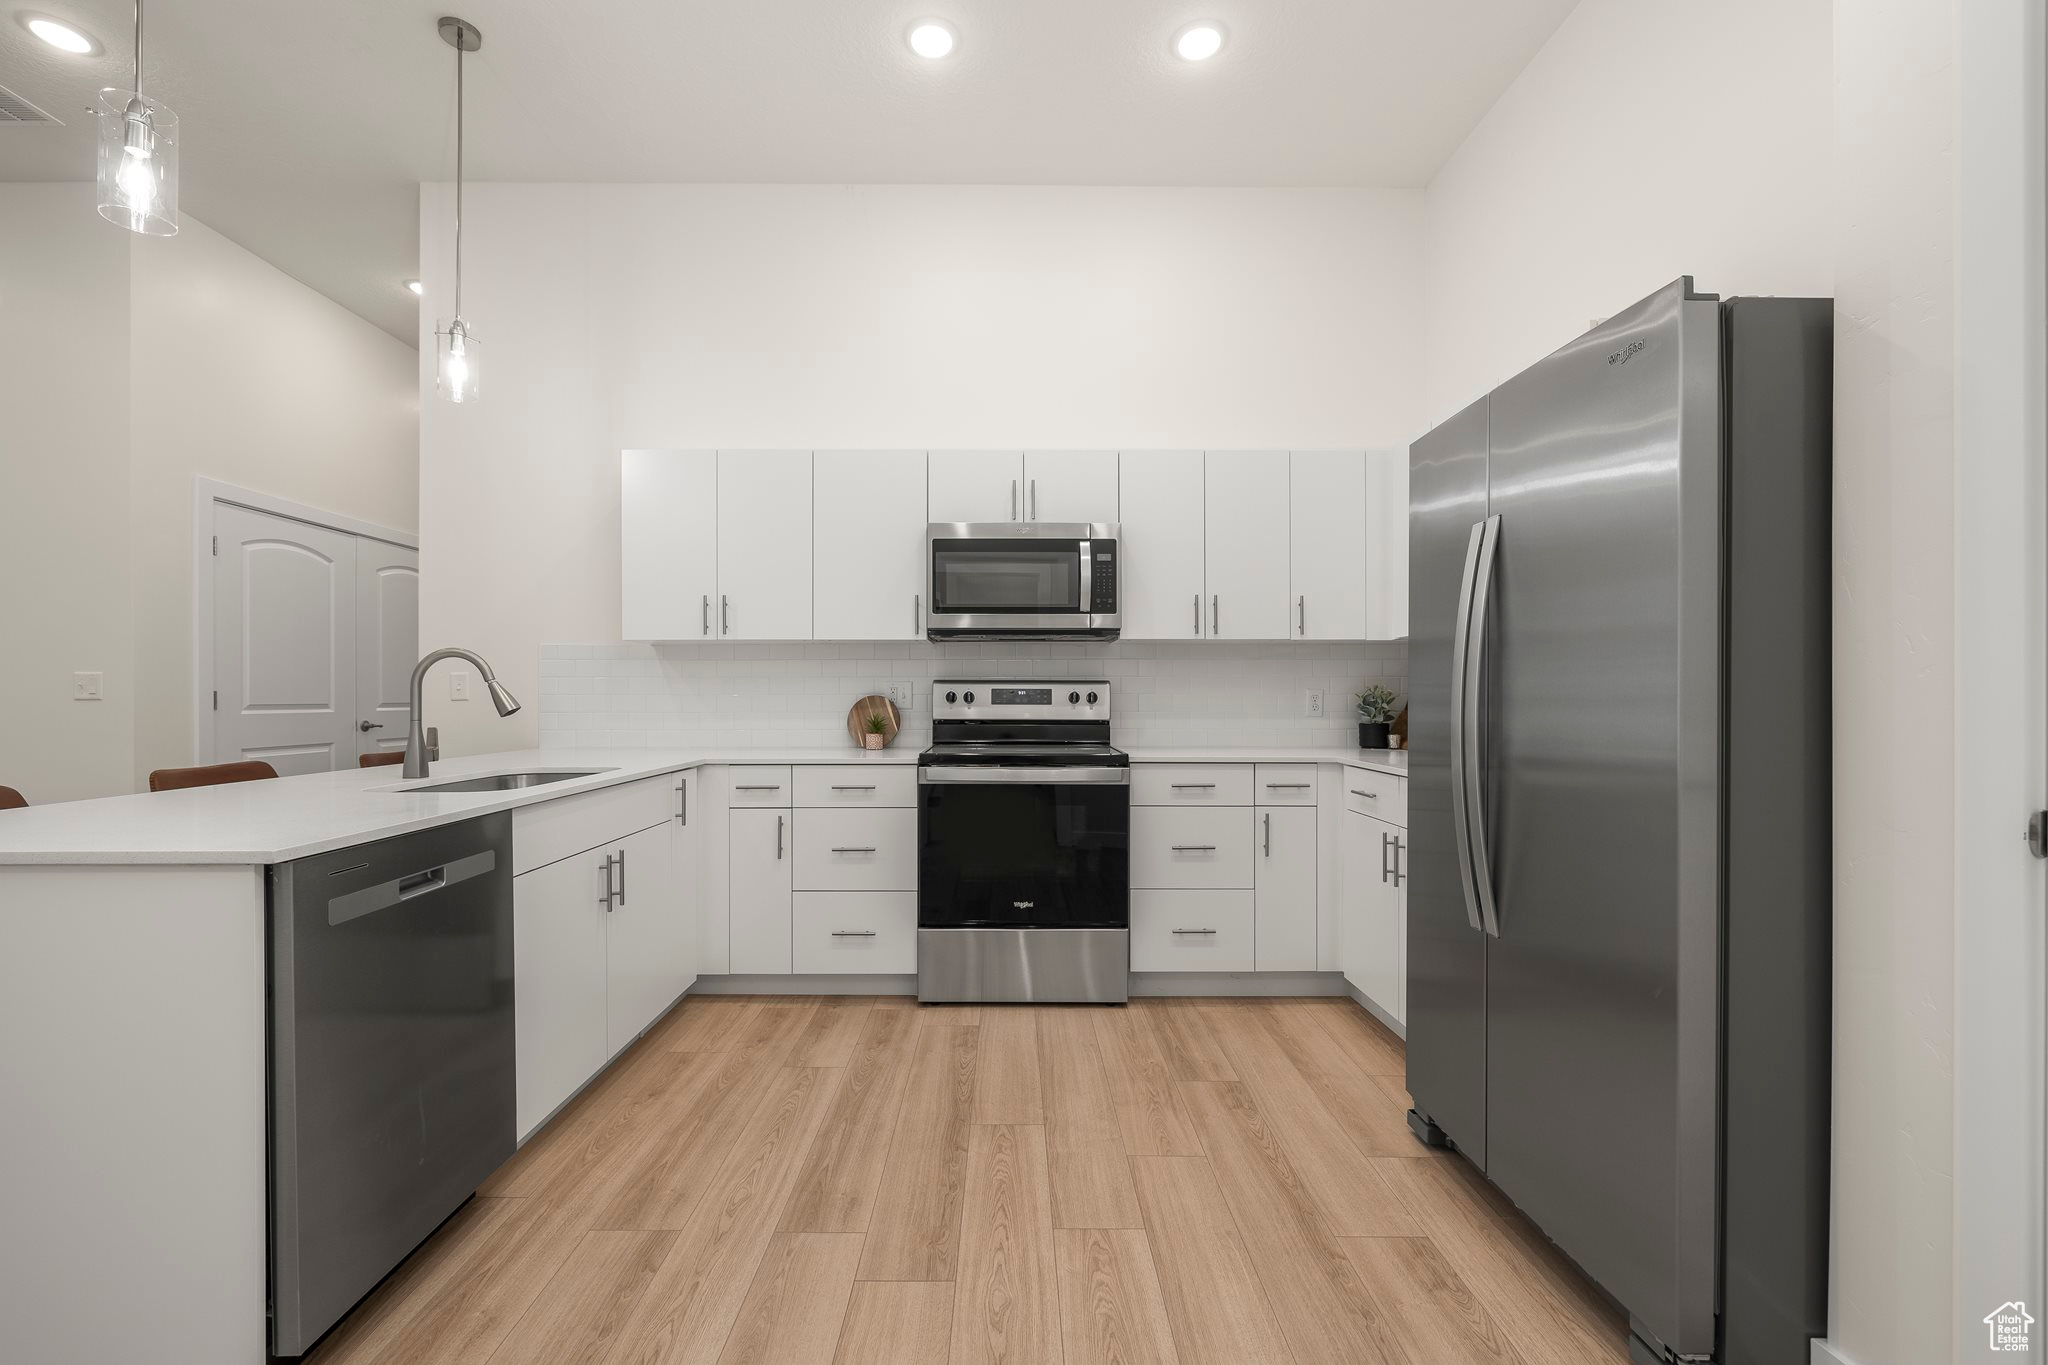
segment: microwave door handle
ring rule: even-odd
[[[1084,618],[1092,613],[1094,601],[1092,587],[1093,561],[1092,542],[1083,539],[1078,545],[1080,560],[1079,582],[1077,610]]]
[[[1468,741],[1465,726],[1468,677],[1470,618],[1484,526],[1475,523],[1469,537],[1454,618],[1450,684],[1450,755],[1451,809],[1460,885],[1470,927],[1483,932],[1484,926],[1473,881],[1470,847],[1469,806],[1465,755]]]
[[[1463,726],[1467,739],[1464,751],[1472,880],[1485,933],[1497,939],[1502,935],[1494,890],[1487,825],[1486,778],[1486,720],[1488,623],[1501,519],[1496,513],[1480,524],[1481,537],[1468,637],[1469,661],[1466,668]]]

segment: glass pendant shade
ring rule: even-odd
[[[476,339],[470,335],[467,324],[460,317],[437,326],[437,392],[452,402],[461,403],[475,400],[479,396],[480,360]]]
[[[135,92],[109,88],[100,91],[96,103],[98,212],[109,221],[143,235],[170,236],[178,233],[178,121],[175,113],[163,105]]]

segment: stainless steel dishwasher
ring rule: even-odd
[[[278,1356],[300,1356],[458,1207],[516,1147],[511,816],[501,813],[273,866],[269,871],[270,1257],[271,1349]]]

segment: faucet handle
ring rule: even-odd
[[[425,739],[427,758],[431,761],[439,761],[440,757],[438,742],[438,726],[428,726],[425,732]]]

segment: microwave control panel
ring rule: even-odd
[[[1117,543],[1112,541],[1090,541],[1092,599],[1090,611],[1096,614],[1117,613]]]

